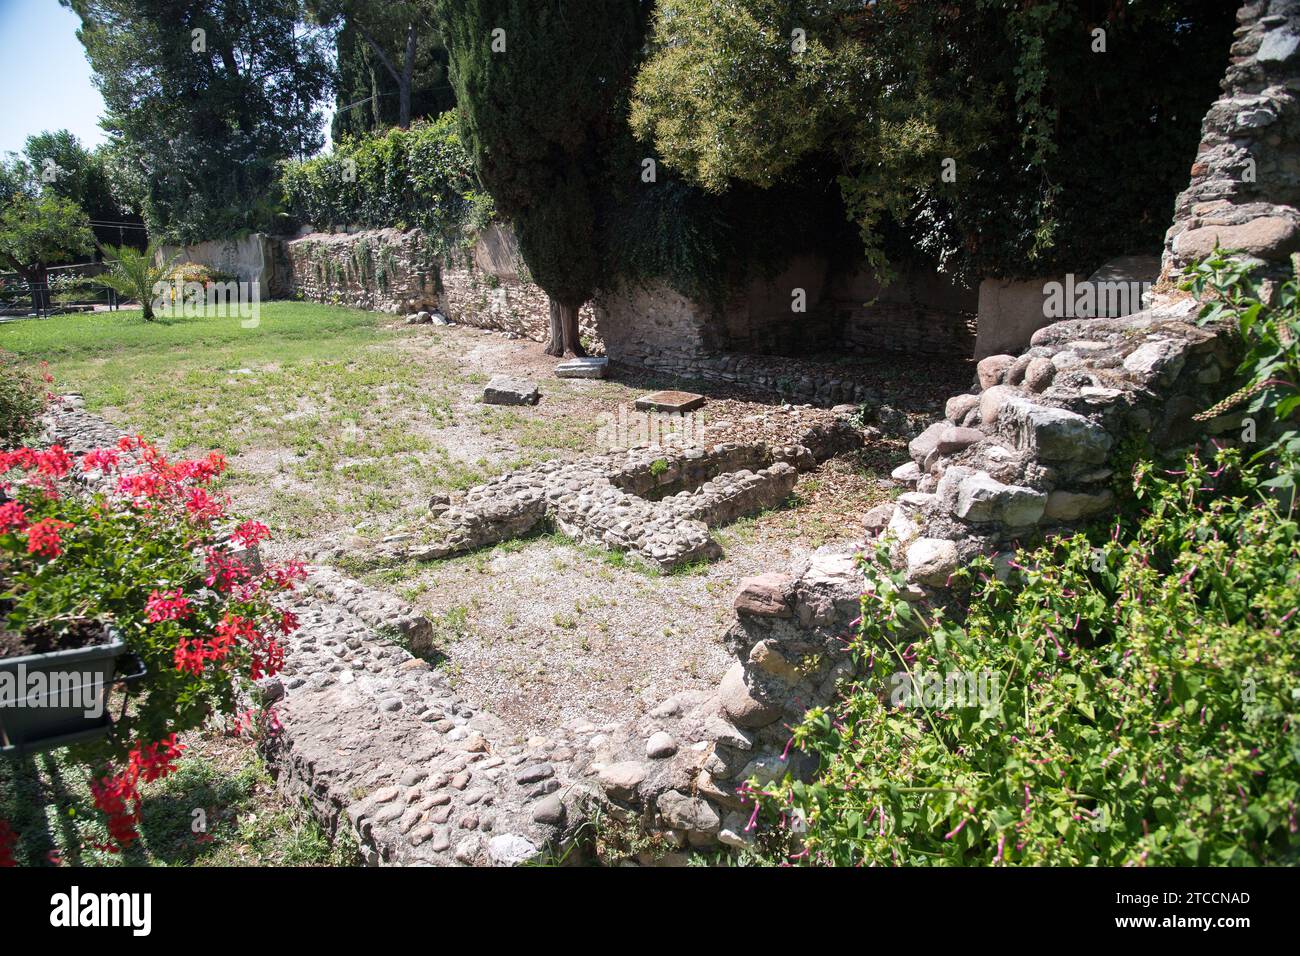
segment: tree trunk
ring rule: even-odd
[[[371,120],[369,127],[370,131],[382,129],[383,123],[381,108],[381,97],[378,76],[372,64],[369,69],[371,96],[370,104]]]
[[[581,303],[574,305],[566,305],[553,298],[549,298],[550,309],[549,313],[550,325],[549,337],[544,349],[545,353],[557,357],[563,357],[567,352],[579,357],[585,357],[587,354],[580,341],[579,314]]]
[[[580,303],[571,305],[560,304],[559,308],[563,339],[564,350],[578,357],[585,357],[587,354],[580,341],[579,316]]]
[[[549,337],[544,349],[545,353],[557,357],[562,357],[564,353],[564,334],[559,303],[553,298],[549,299],[549,314],[550,326]]]
[[[29,285],[33,309],[38,314],[43,314],[49,309],[50,301],[47,270],[43,263],[37,263],[20,271]]]
[[[411,99],[413,76],[416,53],[416,36],[415,27],[413,23],[408,27],[402,75],[399,81],[399,127],[408,129],[411,119]]]

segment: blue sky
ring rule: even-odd
[[[92,82],[92,71],[76,33],[80,19],[56,0],[0,0],[0,153],[21,151],[28,136],[47,130],[69,129],[87,148],[93,148],[107,139],[98,122],[104,110],[103,98]],[[334,105],[331,99],[322,105],[325,117],[324,134],[329,145],[329,125]]]
[[[54,0],[0,0],[0,153],[20,150],[28,136],[46,130],[69,129],[89,148],[106,140],[97,123],[104,109],[103,99],[91,81],[92,71],[75,33],[80,18]]]

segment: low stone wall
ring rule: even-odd
[[[305,591],[289,604],[300,620],[300,629],[287,638],[286,664],[280,675],[262,683],[261,690],[276,707],[279,729],[261,745],[279,788],[292,798],[305,800],[330,832],[351,829],[368,865],[515,865],[535,858],[547,847],[565,842],[564,765],[548,763],[546,752],[519,742],[493,715],[475,708],[455,690],[446,675],[392,642],[386,632],[353,613],[367,604],[327,604]],[[358,587],[315,568],[309,582],[333,598]]]
[[[474,245],[445,256],[439,255],[431,239],[420,230],[387,229],[329,233],[308,233],[283,244],[293,293],[310,300],[398,314],[437,310],[453,322],[501,331],[520,338],[544,342],[549,334],[549,299],[526,274],[511,230],[494,225],[483,231]],[[602,350],[590,304],[580,312],[580,328],[584,339],[597,354]]]
[[[726,442],[710,446],[637,448],[563,462],[553,461],[502,475],[467,491],[463,497],[440,496],[430,503],[430,517],[416,530],[386,538],[376,549],[348,554],[353,563],[369,564],[446,558],[526,535],[547,521],[581,543],[628,553],[665,571],[690,562],[716,557],[721,550],[709,530],[782,503],[792,491],[799,471],[861,444],[859,432],[838,417],[827,425],[813,425],[798,444],[776,447],[761,443]],[[338,560],[345,552],[337,548],[318,555],[318,559]]]

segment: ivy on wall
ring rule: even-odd
[[[492,198],[480,189],[472,163],[459,138],[454,110],[431,122],[417,122],[407,129],[394,128],[381,135],[342,140],[331,154],[282,164],[281,183],[287,210],[297,222],[320,228],[355,225],[365,228],[424,229],[438,258],[466,243],[493,218]]]

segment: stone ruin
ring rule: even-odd
[[[690,848],[742,847],[754,840],[746,785],[815,773],[811,759],[788,746],[790,729],[855,673],[846,645],[862,612],[859,556],[882,542],[909,582],[906,598],[915,602],[945,602],[952,572],[978,553],[1003,554],[1022,539],[1063,529],[1109,510],[1129,439],[1141,438],[1159,449],[1180,446],[1201,430],[1191,419],[1225,392],[1238,355],[1227,330],[1196,325],[1196,303],[1169,293],[1169,282],[1144,312],[1116,319],[1075,319],[1040,328],[1023,355],[993,355],[979,362],[977,388],[948,400],[945,417],[917,434],[894,478],[910,490],[866,515],[862,538],[821,549],[792,567],[746,580],[734,600],[735,619],[724,638],[736,661],[712,691],[672,695],[641,717],[599,726],[577,719],[549,736],[524,737],[463,698],[445,675],[391,639],[417,647],[428,640],[430,624],[404,602],[322,567],[312,568],[308,590],[291,598],[304,626],[290,638],[285,671],[258,688],[263,700],[276,702],[281,730],[264,744],[281,789],[306,799],[329,828],[353,830],[368,863],[514,865],[571,846],[596,809],[660,839],[638,862],[683,862]],[[471,490],[459,501],[436,500],[427,533],[382,543],[377,557],[439,557],[485,546],[551,522],[580,541],[628,551],[665,568],[709,553],[709,528],[784,499],[797,471],[854,443],[855,431],[842,423],[816,428],[794,447],[726,444],[704,449],[633,450],[516,472]],[[1280,277],[1298,243],[1294,203],[1300,183],[1296,142],[1295,66],[1300,48],[1300,1],[1260,0],[1244,5],[1223,98],[1210,110],[1190,189],[1180,197],[1165,256],[1166,279],[1214,242],[1238,243]],[[58,407],[49,439],[76,450],[112,442],[117,434],[71,398]],[[1208,424],[1209,433],[1229,442],[1240,421],[1230,414]],[[1262,175],[1249,183],[1240,178],[1249,158]]]
[[[746,845],[754,839],[745,785],[813,774],[812,760],[788,746],[791,729],[811,706],[828,702],[855,667],[845,648],[862,610],[859,555],[881,542],[908,580],[909,601],[945,602],[952,571],[979,553],[1003,554],[1020,540],[1066,528],[1109,510],[1129,439],[1140,438],[1160,449],[1185,444],[1198,430],[1191,418],[1225,392],[1236,362],[1236,343],[1223,328],[1196,325],[1197,304],[1169,293],[1177,270],[1210,239],[1240,243],[1280,276],[1295,245],[1293,195],[1300,178],[1294,150],[1276,147],[1295,142],[1294,55],[1300,47],[1300,3],[1261,0],[1244,5],[1223,97],[1206,117],[1204,141],[1169,235],[1163,292],[1145,311],[1121,318],[1065,320],[1038,330],[1024,354],[990,356],[979,363],[977,388],[947,401],[944,418],[917,434],[894,478],[910,489],[866,516],[862,539],[821,549],[792,568],[748,579],[734,600],[735,620],[724,637],[736,660],[713,691],[673,695],[641,717],[601,727],[575,720],[550,737],[521,740],[472,709],[417,660],[376,636],[410,619],[398,606],[379,619],[364,588],[318,570],[312,580],[330,602],[304,629],[305,658],[293,657],[275,765],[286,790],[307,793],[327,821],[350,820],[372,862],[516,863],[570,843],[595,809],[661,839],[638,862],[682,862],[690,848]],[[550,515],[577,536],[670,562],[702,546],[704,532],[660,539],[661,529],[700,519],[733,487],[724,476],[767,472],[771,488],[804,456],[735,446],[690,458],[674,452],[665,471],[649,453],[603,456],[568,466],[550,465],[474,489],[461,503],[437,502],[443,535],[430,543],[392,542],[403,548],[464,549],[520,533]],[[1247,185],[1240,175],[1247,157],[1269,175]],[[1238,420],[1227,415],[1208,426],[1227,441]]]
[[[1176,199],[1174,221],[1167,234],[1161,275],[1167,285],[1189,261],[1209,255],[1215,244],[1247,254],[1277,276],[1289,273],[1287,257],[1300,249],[1300,158],[1295,147],[1300,140],[1300,116],[1296,96],[1300,83],[1296,52],[1300,51],[1300,4],[1292,0],[1251,0],[1240,7],[1230,62],[1222,82],[1223,93],[1206,114],[1189,185]]]
[[[500,476],[469,490],[455,502],[447,495],[434,496],[429,517],[417,531],[390,536],[376,550],[353,555],[363,563],[439,559],[462,554],[551,526],[583,544],[624,552],[665,571],[696,561],[718,557],[720,549],[708,530],[779,505],[793,490],[798,472],[861,444],[861,435],[843,419],[813,426],[796,445],[775,447],[762,443],[721,443],[706,447],[654,447],[617,451],[567,462],[553,461]]]
[[[833,700],[838,686],[856,672],[846,644],[862,611],[859,556],[883,540],[909,580],[909,601],[945,602],[951,571],[978,553],[1001,553],[1032,533],[1064,528],[1110,506],[1110,487],[1127,435],[1146,435],[1158,448],[1178,445],[1192,433],[1191,415],[1212,404],[1237,361],[1229,336],[1194,324],[1195,304],[1184,298],[1121,319],[1069,320],[1042,329],[1024,356],[994,356],[979,363],[979,390],[949,400],[947,417],[916,436],[897,478],[912,489],[866,517],[861,539],[820,549],[788,571],[770,572],[743,582],[724,641],[736,660],[713,691],[676,693],[635,719],[601,725],[577,719],[547,737],[524,737],[462,698],[440,672],[387,638],[396,632],[418,647],[426,623],[401,602],[322,567],[311,571],[312,594],[297,598],[304,629],[292,637],[287,671],[275,687],[282,730],[268,746],[273,769],[286,792],[306,797],[331,827],[350,826],[371,863],[515,864],[570,846],[595,811],[657,838],[640,863],[681,863],[692,848],[742,847],[753,841],[747,785],[814,774],[814,760],[788,746],[791,732],[808,708]],[[651,550],[661,540],[625,536],[652,512],[699,522],[689,487],[728,489],[727,475],[786,474],[846,441],[844,425],[820,426],[820,440],[785,450],[738,444],[669,452],[641,449],[513,474],[469,492],[461,504],[437,503],[444,526],[467,536],[426,546],[467,548],[522,532],[550,515],[581,539],[618,547],[638,542],[642,554],[663,562],[676,552]],[[606,500],[622,502],[633,522],[576,524]],[[720,516],[743,506],[702,494]],[[426,545],[392,541],[388,547],[415,549]]]
[[[1158,451],[1185,445],[1203,431],[1230,445],[1241,416],[1227,414],[1200,427],[1192,417],[1213,405],[1226,389],[1239,359],[1239,345],[1231,328],[1197,325],[1199,303],[1172,291],[1179,268],[1216,245],[1239,248],[1279,279],[1291,270],[1288,258],[1300,245],[1294,201],[1300,193],[1297,54],[1300,50],[1300,2],[1261,0],[1243,5],[1223,96],[1207,114],[1191,187],[1180,198],[1164,258],[1164,290],[1143,312],[1117,319],[1072,319],[1038,329],[1024,354],[988,356],[978,364],[978,390],[948,400],[945,416],[910,442],[910,458],[893,476],[914,489],[868,514],[863,540],[822,549],[787,572],[768,573],[745,582],[735,600],[736,620],[725,637],[737,660],[712,694],[671,699],[577,762],[574,801],[591,800],[676,846],[744,846],[753,839],[745,786],[816,772],[809,759],[789,747],[790,732],[810,707],[831,701],[840,682],[855,675],[847,645],[861,613],[862,578],[856,558],[883,541],[894,566],[906,570],[908,601],[943,604],[954,571],[979,553],[1003,557],[1019,541],[1103,514],[1113,505],[1112,480],[1126,480],[1125,444],[1136,438]],[[1246,159],[1270,178],[1243,181]]]

